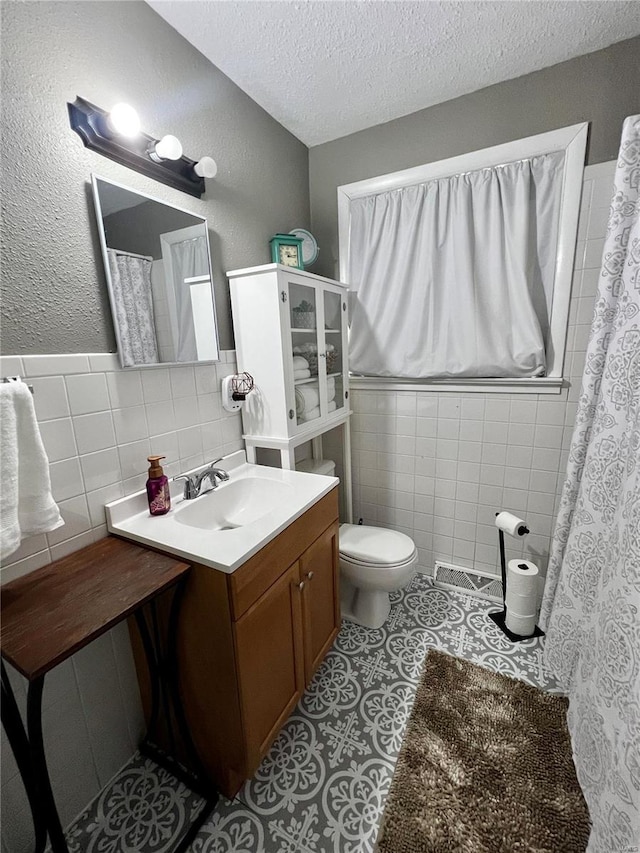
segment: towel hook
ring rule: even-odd
[[[20,376],[9,376],[1,379],[2,383],[19,383],[23,381]],[[33,385],[28,384],[27,388],[33,395],[34,391]]]

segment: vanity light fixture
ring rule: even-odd
[[[165,135],[162,139],[155,143],[148,151],[149,156],[155,163],[160,163],[166,160],[178,160],[182,157],[183,149],[179,140],[174,135]]]
[[[183,156],[181,143],[175,136],[166,135],[159,139],[140,131],[140,121],[134,108],[125,103],[117,104],[109,113],[78,96],[75,101],[67,104],[71,128],[79,135],[86,147],[123,165],[174,188],[200,198],[205,191],[205,178],[213,178],[217,172],[217,165],[211,157],[204,157],[197,161]]]
[[[208,156],[204,156],[194,167],[194,170],[197,175],[204,178],[213,178],[216,176],[218,169],[216,161],[212,158]]]
[[[118,103],[113,107],[108,116],[107,123],[108,127],[116,134],[129,138],[134,138],[140,133],[141,127],[140,119],[135,109],[128,104],[124,103]]]

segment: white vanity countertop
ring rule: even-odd
[[[229,472],[230,480],[192,500],[185,501],[182,496],[182,482],[171,483],[172,509],[164,516],[150,516],[145,490],[106,505],[107,527],[110,532],[131,540],[230,574],[275,537],[338,484],[339,480],[333,477],[249,464],[241,450],[220,461],[217,466]],[[228,505],[233,508],[232,516],[240,526],[225,530],[225,509]],[[211,519],[211,529],[206,529]]]

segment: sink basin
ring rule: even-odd
[[[221,531],[234,530],[251,524],[272,512],[275,506],[291,495],[292,489],[291,484],[249,476],[241,479],[232,480],[221,485],[198,498],[183,502],[175,516],[175,521],[186,526],[209,530]]]
[[[338,484],[338,478],[247,463],[244,451],[238,451],[220,460],[220,466],[229,473],[230,479],[212,490],[192,500],[184,500],[182,482],[171,482],[172,509],[164,516],[150,516],[146,491],[141,491],[106,505],[107,524],[109,532],[193,562],[229,573],[235,570]]]

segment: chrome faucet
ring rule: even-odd
[[[204,482],[208,479],[210,484],[210,489],[216,489],[219,481],[229,481],[229,474],[222,469],[215,467],[216,463],[224,457],[220,457],[213,462],[205,469],[193,475],[180,475],[173,478],[174,481],[185,479],[184,492],[183,496],[185,500],[191,500],[201,495]]]

